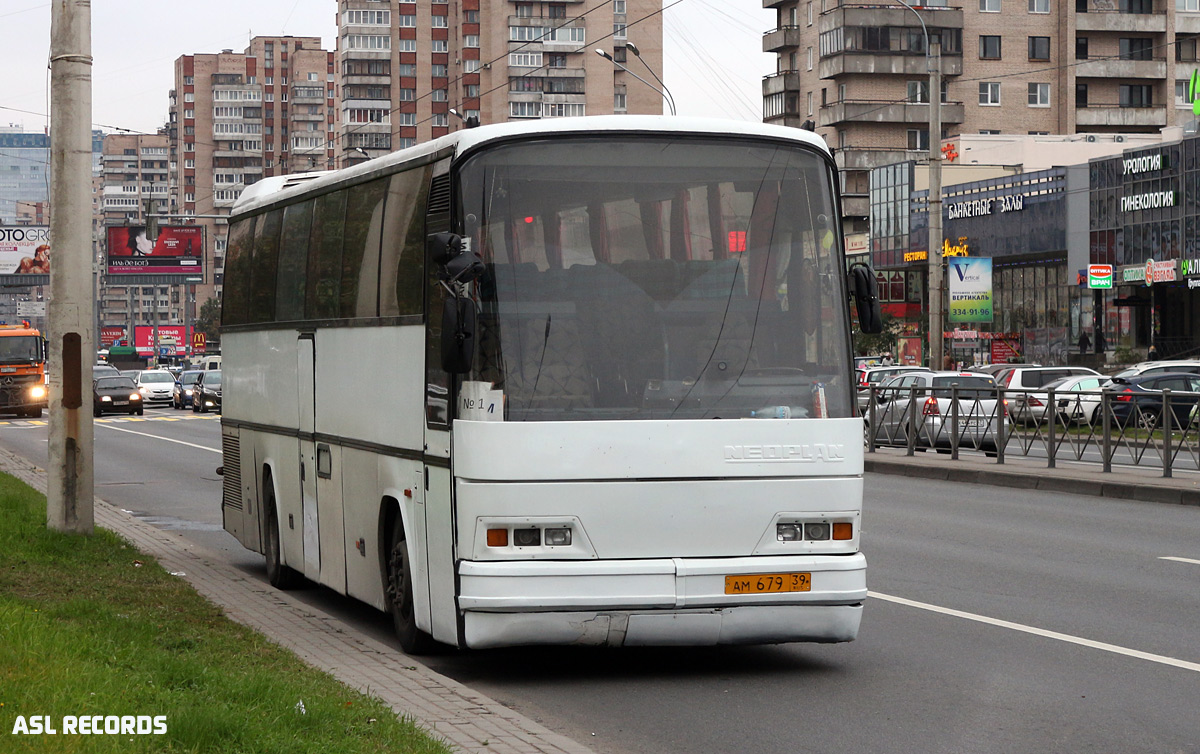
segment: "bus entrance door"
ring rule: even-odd
[[[297,342],[297,368],[298,382],[300,477],[302,500],[302,535],[304,559],[303,575],[314,581],[319,581],[321,576],[320,533],[317,499],[317,467],[315,434],[315,382],[314,341],[311,335],[302,335]]]

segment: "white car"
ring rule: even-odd
[[[173,391],[175,384],[175,378],[171,373],[165,370],[143,370],[137,375],[136,380],[138,391],[142,395],[143,405],[154,403],[170,403],[173,398]]]
[[[977,372],[927,371],[903,374],[890,378],[877,390],[874,433],[876,442],[883,445],[907,446],[909,434],[913,433],[915,447],[947,448],[951,446],[952,431],[951,426],[957,413],[959,447],[982,450],[988,455],[994,455],[997,451],[1006,409],[997,401],[996,383],[992,377]],[[958,395],[957,406],[952,398],[955,387]]]
[[[1187,372],[1200,374],[1200,360],[1188,359],[1190,360],[1162,360],[1142,362],[1117,373],[1113,376],[1124,378],[1149,374],[1174,372]]]
[[[1111,378],[1103,375],[1083,375],[1058,379],[1043,386],[1046,392],[1035,392],[1024,395],[1026,415],[1043,422],[1048,414],[1049,390],[1054,389],[1057,414],[1070,422],[1095,425],[1100,421],[1101,391]]]

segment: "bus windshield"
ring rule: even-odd
[[[470,157],[458,171],[460,226],[488,267],[475,287],[479,316],[476,359],[465,384],[502,392],[505,421],[616,419],[814,418],[850,416],[848,314],[831,171],[817,151],[793,144],[730,138],[609,136],[548,139],[496,147]]]

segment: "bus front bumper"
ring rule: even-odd
[[[469,649],[522,645],[695,646],[850,641],[856,638],[866,591],[864,555],[857,553],[851,555],[603,561],[510,562],[461,562],[459,606],[463,613],[464,641]],[[811,573],[810,591],[755,594],[725,594],[726,575]]]

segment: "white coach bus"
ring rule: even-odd
[[[626,116],[544,120],[467,129],[340,171],[264,179],[244,191],[232,215],[222,314],[224,526],[248,548],[266,555],[269,582],[283,589],[302,577],[391,612],[402,648],[416,654],[438,642],[467,649],[534,644],[691,645],[849,641],[856,637],[866,592],[864,556],[860,552],[863,444],[850,368],[851,297],[866,330],[879,326],[872,273],[844,266],[834,164],[822,141],[807,131],[732,121]]]

